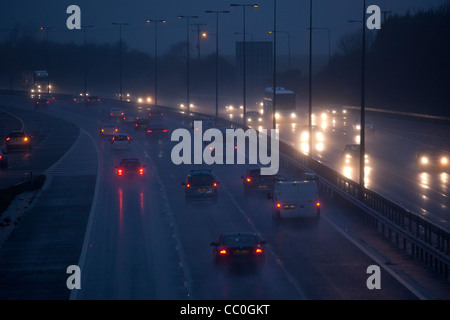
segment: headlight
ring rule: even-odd
[[[309,133],[305,131],[306,132],[302,132],[301,136],[301,140],[304,142],[308,140],[309,138]]]
[[[296,118],[296,114],[295,113],[291,113],[290,117],[291,115],[291,118]]]
[[[275,118],[277,119],[281,118],[280,117],[279,113],[275,113]]]
[[[427,157],[422,157],[421,159],[421,163],[424,164],[428,164],[429,161]]]
[[[323,133],[322,132],[318,132],[316,135],[316,139],[319,141],[323,141],[324,139]]]
[[[360,125],[356,125],[356,129],[359,130],[361,130],[361,126]]]
[[[441,160],[441,164],[445,165],[448,164],[448,159],[446,157],[442,157]]]

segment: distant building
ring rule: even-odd
[[[273,75],[273,43],[270,41],[245,41],[245,52],[246,58],[245,62],[246,78],[246,84],[251,88],[264,87],[271,83]],[[241,82],[243,78],[244,62],[243,58],[244,54],[244,42],[239,40],[236,44],[236,68],[238,77]]]

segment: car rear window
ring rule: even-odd
[[[128,136],[124,135],[119,135],[121,136],[116,136],[114,137],[114,141],[126,141],[128,140]]]
[[[213,181],[213,180],[212,176],[204,174],[199,174],[191,176],[190,183],[194,186],[212,185]]]
[[[224,245],[233,246],[246,246],[253,245],[257,244],[257,240],[255,236],[251,235],[234,235],[230,236],[224,236],[223,239],[223,243]]]
[[[26,135],[22,132],[14,132],[16,133],[11,133],[9,136],[9,137],[14,138],[26,137],[24,136]]]

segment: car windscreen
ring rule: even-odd
[[[190,181],[191,185],[196,186],[200,186],[211,185],[213,184],[213,180],[212,176],[204,174],[197,174],[192,176],[191,175]]]
[[[255,236],[251,235],[232,235],[228,236],[224,236],[222,240],[223,244],[223,245],[230,246],[250,246],[255,245],[257,244],[257,240]]]

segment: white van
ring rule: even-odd
[[[300,181],[279,181],[275,182],[272,200],[273,198],[273,218],[278,219],[284,217],[318,217],[320,214],[320,201],[317,181],[311,180],[302,180]]]

